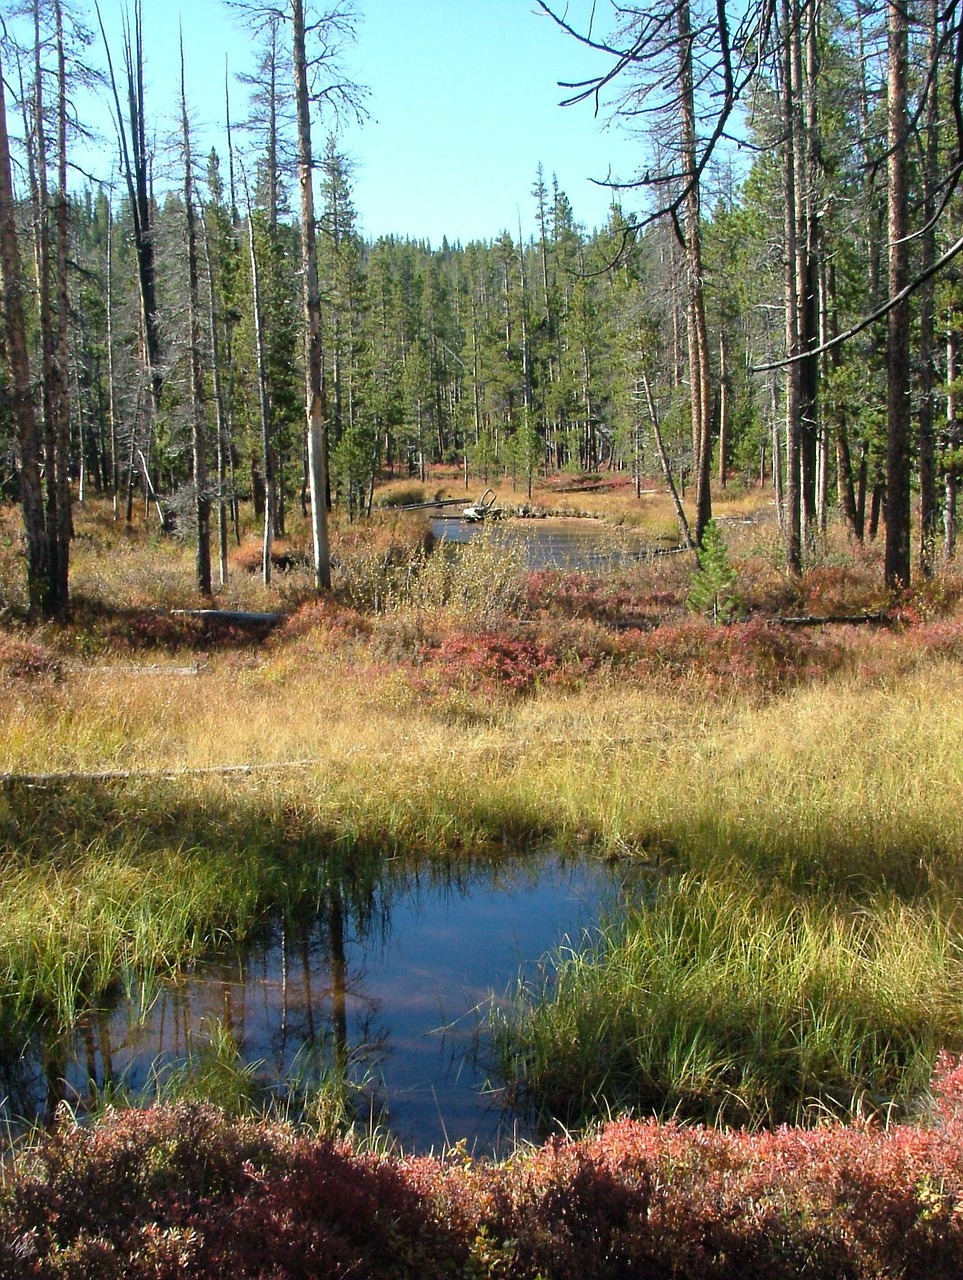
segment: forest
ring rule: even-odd
[[[507,228],[485,242],[362,239],[352,203],[352,168],[338,144],[337,119],[364,111],[364,90],[344,70],[358,15],[346,2],[316,16],[307,39],[297,15],[245,3],[234,6],[257,40],[257,71],[225,87],[226,154],[195,155],[183,58],[175,180],[155,185],[154,122],[145,86],[141,17],[137,7],[114,41],[59,3],[38,4],[6,34],[4,321],[8,352],[1,485],[24,509],[32,608],[53,614],[67,605],[72,496],[107,495],[129,522],[135,499],[197,542],[199,590],[211,591],[212,558],[223,574],[240,498],[251,498],[280,538],[292,506],[315,506],[315,557],[325,561],[322,503],[365,514],[381,469],[424,476],[431,463],[458,463],[470,479],[523,478],[564,470],[657,474],[694,493],[696,542],[711,517],[711,481],[772,485],[792,571],[809,562],[833,509],[861,541],[885,529],[887,584],[908,586],[913,558],[923,576],[954,549],[958,460],[957,387],[961,33],[955,6],[912,11],[821,3],[694,15],[672,4],[650,11],[614,5],[612,35],[571,34],[611,57],[610,70],[571,99],[602,95],[651,160],[643,175],[614,188],[608,224],[588,232],[559,184],[539,166],[530,193],[538,234],[524,242]],[[86,127],[75,105],[95,78],[114,111],[114,183],[75,180],[70,154]],[[910,548],[910,512],[919,506],[917,546]]]
[[[56,0],[26,0],[0,22],[0,1176],[0,1279],[436,1277],[935,1280],[963,1275],[963,580],[956,555],[961,439],[963,18],[959,0],[765,0],[535,7],[602,71],[559,89],[569,111],[599,109],[639,141],[639,171],[613,183],[605,225],[587,228],[546,158],[519,196],[530,217],[483,240],[364,237],[344,124],[366,113],[365,68],[352,60],[363,4],[229,3],[256,56],[254,72],[224,77],[223,146],[199,153],[186,57],[166,98],[150,84],[140,3],[119,18]],[[103,173],[90,163],[94,96],[110,115]]]

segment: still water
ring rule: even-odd
[[[129,1094],[151,1089],[151,1080],[206,1049],[214,1029],[234,1045],[260,1085],[281,1095],[341,1054],[354,1083],[362,1087],[373,1117],[410,1151],[428,1151],[462,1140],[477,1154],[508,1150],[516,1137],[531,1136],[503,1106],[488,1081],[481,1026],[492,997],[500,1000],[521,974],[537,981],[539,959],[566,938],[575,944],[620,892],[614,873],[599,863],[566,864],[546,853],[465,870],[432,866],[385,875],[359,895],[344,885],[330,887],[316,917],[298,929],[275,926],[253,945],[215,958],[153,991],[146,1014],[137,990],[87,1022],[73,1038],[53,1043],[38,1033],[0,1063],[1,1118],[14,1127],[23,1117],[44,1117],[61,1098],[82,1111],[96,1090],[120,1083]]]
[[[465,543],[485,529],[507,546],[519,546],[523,549],[528,567],[534,570],[553,569],[573,571],[601,572],[636,562],[648,552],[637,533],[593,520],[552,518],[524,520],[507,519],[494,524],[471,522],[459,518],[440,517],[432,519],[431,528],[435,537],[456,544]]]

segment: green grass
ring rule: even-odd
[[[527,695],[427,677],[426,640],[508,626],[525,600],[518,563],[485,537],[457,561],[423,555],[418,525],[341,530],[345,599],[313,604],[265,647],[204,652],[196,677],[175,674],[199,654],[168,647],[186,638],[144,608],[158,582],[166,604],[190,605],[190,559],[178,548],[113,530],[105,520],[78,546],[77,583],[92,599],[65,628],[11,632],[0,668],[0,758],[9,772],[132,770],[130,779],[3,785],[0,797],[0,1022],[41,1014],[60,1028],[121,984],[170,972],[279,915],[310,916],[332,875],[363,899],[386,855],[455,862],[536,844],[650,865],[683,887],[673,910],[668,893],[625,932],[613,926],[595,955],[570,961],[600,998],[579,997],[550,1042],[569,1083],[542,1090],[571,1115],[620,1104],[634,1075],[650,1104],[757,1119],[904,1097],[939,1046],[960,1042],[955,910],[963,880],[963,676],[953,635],[931,649],[913,630],[843,635],[821,671],[819,644],[806,651],[806,681],[744,680],[717,627],[686,634],[680,673],[608,663],[622,636],[603,622],[618,596],[678,615],[692,574],[679,560],[642,565],[613,584],[588,584],[598,619],[564,630],[578,613],[527,620],[565,638],[574,674],[558,685],[536,680]],[[769,562],[748,585],[747,600],[794,608],[843,607],[867,588],[867,568],[824,569],[793,585]],[[274,593],[237,574],[223,603],[269,608],[302,599],[296,575]],[[612,1026],[636,1057],[613,1072],[601,1060]],[[308,766],[225,778],[190,770],[295,762]],[[527,1052],[518,1050],[523,1088],[530,1088]],[[734,544],[733,563],[763,552]],[[641,1032],[620,1023],[636,1005]],[[596,664],[579,675],[583,642]],[[566,1024],[587,1060],[564,1045]],[[152,668],[135,680],[118,663]]]
[[[829,1113],[848,1115],[908,1106],[927,1084],[939,1049],[963,1047],[963,964],[956,935],[939,909],[882,898],[860,910],[799,898],[783,892],[753,893],[737,888],[737,877],[704,881],[690,876],[666,881],[650,904],[629,907],[627,915],[580,948],[560,950],[552,959],[544,988],[519,990],[508,1012],[494,1015],[497,1073],[513,1096],[550,1127],[552,1120],[578,1126],[623,1109],[742,1124],[807,1123]]]

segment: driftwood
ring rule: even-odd
[[[183,777],[206,776],[248,775],[260,772],[310,768],[319,765],[322,761],[306,760],[214,766],[184,767],[174,769],[110,770],[89,772],[71,771],[56,773],[0,773],[0,786],[21,785],[31,787],[41,787],[65,783],[117,781],[149,779],[174,779]]]
[[[403,512],[457,505],[465,506],[466,498],[456,498],[452,499],[440,499],[410,504],[381,504],[378,509],[387,512]]]
[[[84,663],[70,663],[66,669],[83,675],[137,677],[147,676],[154,677],[197,677],[204,668],[202,664],[194,664],[187,666],[166,666],[162,664],[139,665],[135,664],[94,666]]]

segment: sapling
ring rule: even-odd
[[[731,620],[738,608],[738,598],[734,585],[738,575],[729,562],[727,548],[715,521],[711,519],[705,527],[701,544],[697,551],[698,565],[686,603],[690,610],[710,618],[713,623],[723,623]]]

